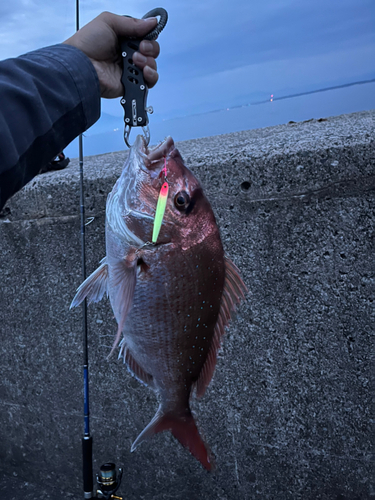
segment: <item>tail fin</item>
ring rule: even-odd
[[[153,419],[137,438],[132,445],[131,450],[133,452],[139,444],[156,434],[167,430],[171,431],[172,435],[186,448],[190,451],[193,456],[210,472],[213,466],[212,461],[208,450],[200,435],[195,423],[193,416],[189,410],[182,416],[171,413],[165,413],[159,408]]]

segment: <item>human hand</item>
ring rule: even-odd
[[[103,12],[91,22],[84,26],[77,32],[63,43],[71,45],[79,49],[89,57],[93,64],[98,75],[102,97],[113,98],[122,96],[124,91],[121,81],[122,69],[122,61],[118,37],[132,37],[141,38],[154,29],[157,24],[157,18],[139,19],[116,15],[108,12]],[[133,62],[142,70],[146,82],[149,88],[153,87],[158,79],[156,60],[160,50],[159,44],[155,41],[142,40],[138,52],[133,53]]]

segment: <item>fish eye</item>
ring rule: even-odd
[[[190,197],[189,196],[185,191],[180,191],[182,192],[177,193],[174,199],[174,203],[177,209],[181,211],[187,208],[188,205],[190,201]]]

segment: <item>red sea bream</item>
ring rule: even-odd
[[[199,398],[203,395],[212,378],[221,341],[232,312],[244,296],[246,288],[236,267],[224,253],[219,232],[212,209],[199,182],[185,164],[170,137],[151,151],[146,147],[142,136],[138,136],[130,151],[122,173],[108,197],[106,211],[106,255],[100,266],[79,288],[71,306],[77,306],[87,297],[88,303],[99,301],[107,292],[118,324],[118,329],[114,349],[120,342],[120,356],[134,376],[157,393],[160,405],[153,419],[133,443],[132,451],[143,441],[167,429],[209,470],[213,467],[209,452],[197,429],[189,404],[193,391]],[[156,207],[162,184],[166,181],[169,187],[167,202],[161,229],[155,244],[151,243]]]

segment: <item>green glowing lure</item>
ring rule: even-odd
[[[152,243],[156,243],[159,235],[167,203],[169,186],[167,182],[164,182],[162,186],[160,191],[155,214],[153,230],[152,239]]]

